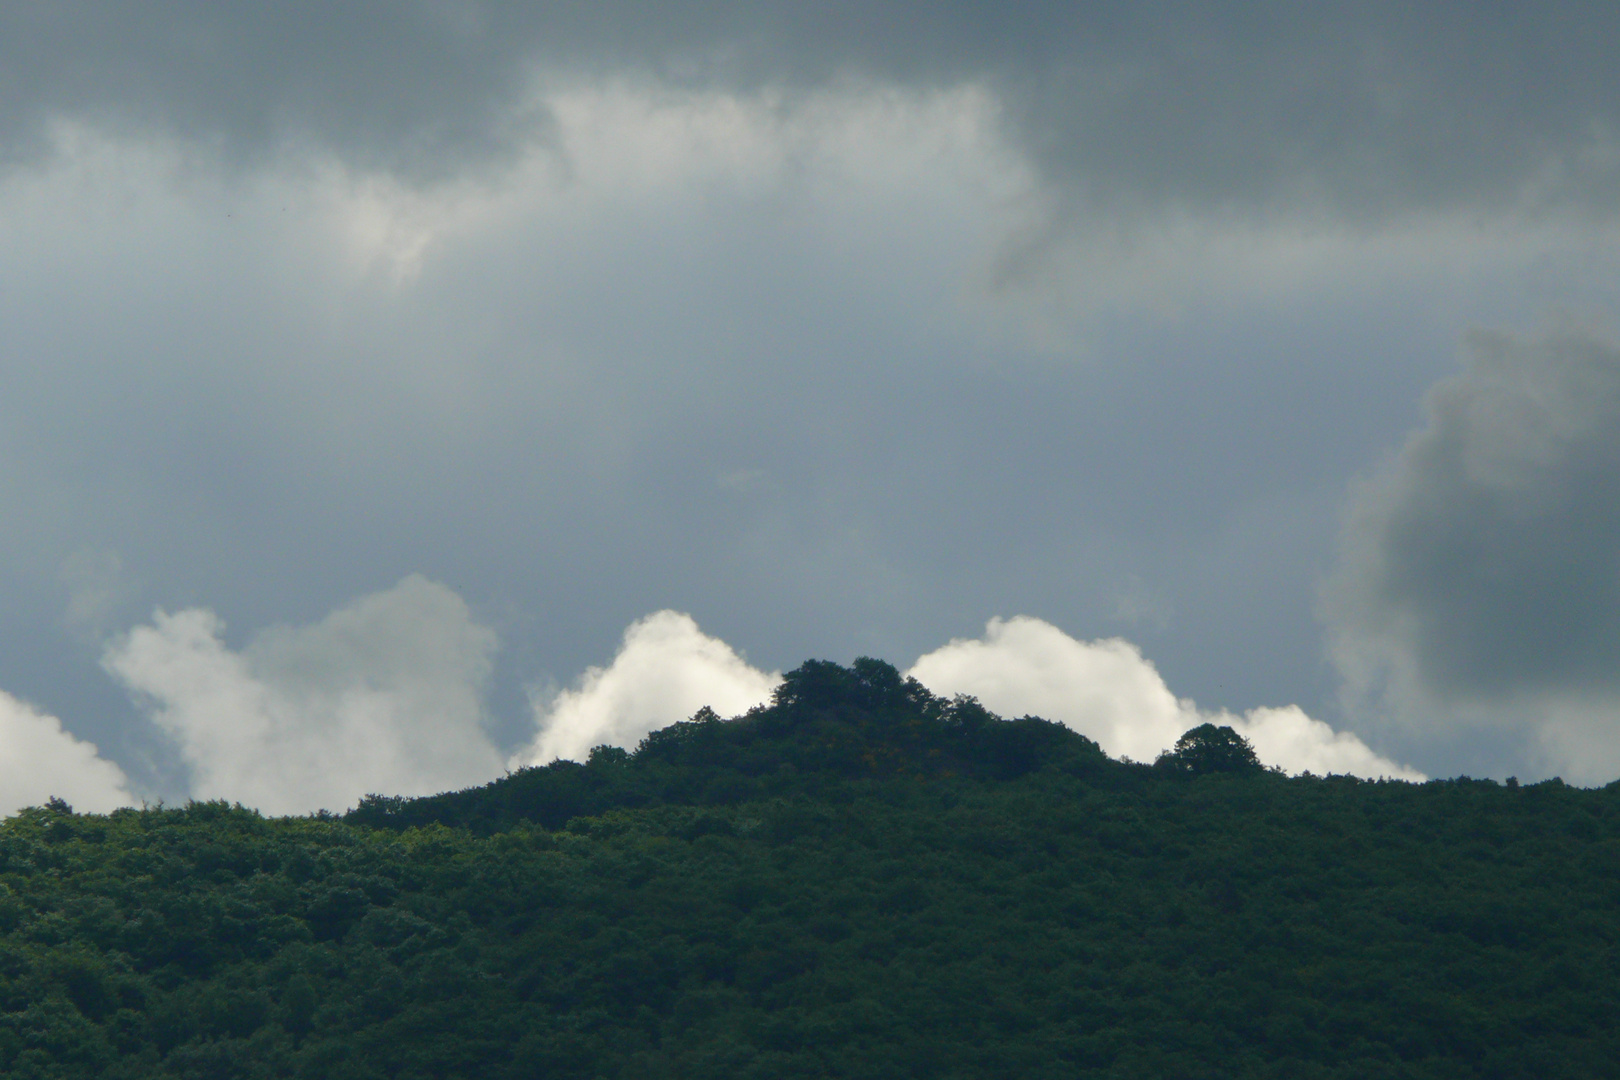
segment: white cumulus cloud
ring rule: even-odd
[[[1426,779],[1425,774],[1376,754],[1353,733],[1336,731],[1327,723],[1310,717],[1296,705],[1280,708],[1257,708],[1239,717],[1226,712],[1203,718],[1215,723],[1229,725],[1248,739],[1263,762],[1281,767],[1291,773],[1340,774],[1417,781]]]
[[[1042,620],[1018,616],[1010,620],[992,619],[982,640],[956,640],[920,658],[907,673],[939,695],[971,694],[992,710],[1007,716],[1036,715],[1061,722],[1095,740],[1109,754],[1147,761],[1171,745],[1180,734],[1202,722],[1191,703],[1177,700],[1136,646],[1119,638],[1082,643]]]
[[[782,676],[753,668],[727,643],[704,634],[690,615],[666,609],[640,619],[626,630],[619,652],[608,667],[590,667],[573,687],[535,702],[538,737],[515,761],[516,765],[544,764],[562,757],[582,761],[592,748],[603,744],[631,748],[648,733],[687,718],[706,705],[722,715],[736,715],[768,700]]]
[[[117,765],[101,757],[95,744],[79,740],[63,729],[58,719],[36,709],[4,692],[0,692],[0,813],[8,813],[26,806],[43,804],[52,797],[60,797],[82,812],[107,812],[136,802],[128,790],[126,776]]]
[[[310,626],[266,629],[238,653],[223,644],[221,619],[204,608],[155,613],[153,620],[111,644],[103,665],[146,705],[153,720],[176,740],[192,774],[192,795],[240,802],[274,814],[349,807],[366,793],[422,795],[484,782],[500,774],[502,762],[485,729],[484,691],[497,645],[496,634],[474,622],[466,603],[443,586],[412,574],[393,588],[364,597]]]
[[[1030,714],[1057,721],[1095,740],[1108,754],[1146,761],[1171,748],[1182,733],[1206,721],[1230,726],[1250,740],[1262,761],[1290,772],[1340,773],[1422,780],[1422,775],[1377,755],[1353,734],[1336,731],[1296,707],[1256,709],[1242,716],[1201,712],[1192,701],[1175,698],[1152,663],[1133,644],[1118,638],[1084,642],[1037,618],[991,619],[981,640],[958,639],[920,658],[908,673],[938,695],[971,694],[993,711],[1010,716]]]

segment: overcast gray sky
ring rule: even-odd
[[[986,657],[1039,643],[985,623],[1028,615],[1080,642],[1126,639],[1174,695],[1209,713],[1293,706],[1411,770],[1610,782],[1620,771],[1620,367],[1612,320],[1620,299],[1620,22],[1610,5],[1214,4],[644,4],[55,2],[0,5],[0,737],[14,742],[0,777],[57,777],[89,751],[40,727],[51,717],[122,770],[128,797],[234,796],[279,810],[350,797],[309,770],[413,790],[471,783],[586,731],[628,741],[669,701],[751,694],[802,659],[877,655],[905,668],[955,639],[980,639]],[[677,621],[631,624],[664,609],[684,613],[748,665]],[[1093,669],[1046,638],[1069,682]],[[611,689],[637,656],[647,692]]]

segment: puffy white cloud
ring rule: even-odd
[[[690,615],[666,609],[640,619],[626,629],[620,649],[609,667],[590,667],[573,687],[534,703],[539,732],[533,744],[519,755],[514,764],[543,764],[559,758],[582,760],[593,747],[603,744],[629,748],[650,732],[687,718],[706,705],[723,715],[735,715],[769,700],[781,676],[753,668],[727,643],[704,634]]]
[[[64,799],[80,811],[105,812],[135,803],[122,770],[115,764],[99,756],[97,747],[66,732],[57,718],[41,712],[6,693],[0,691],[0,813],[8,813],[26,806],[42,804],[53,796]]]
[[[1295,707],[1255,709],[1243,715],[1201,712],[1191,701],[1177,699],[1135,645],[1121,639],[1081,642],[1038,618],[991,619],[983,640],[956,640],[922,657],[907,673],[939,694],[971,693],[992,710],[1010,716],[1033,714],[1056,720],[1096,740],[1109,754],[1147,761],[1173,746],[1179,735],[1205,721],[1229,725],[1250,740],[1263,761],[1291,772],[1340,773],[1418,780],[1422,774],[1379,756],[1352,733],[1338,732]],[[645,617],[627,629],[618,655],[608,667],[590,667],[574,687],[536,702],[537,739],[513,764],[542,764],[558,758],[583,759],[592,747],[604,744],[630,748],[649,732],[686,718],[707,704],[723,715],[734,715],[769,699],[781,676],[753,668],[725,642],[703,634],[691,616],[666,610]]]
[[[990,620],[981,640],[958,639],[924,656],[907,672],[938,695],[971,694],[992,710],[1007,716],[1031,714],[1060,722],[1096,741],[1109,754],[1148,761],[1172,747],[1180,734],[1206,721],[1230,726],[1250,740],[1262,761],[1294,773],[1306,771],[1422,780],[1422,775],[1377,755],[1352,733],[1338,732],[1295,707],[1255,709],[1244,715],[1200,712],[1192,701],[1175,698],[1152,663],[1134,645],[1119,638],[1081,642],[1041,619],[1022,617]]]
[[[1229,725],[1248,739],[1263,762],[1281,767],[1290,773],[1341,774],[1419,781],[1426,779],[1423,773],[1378,755],[1351,732],[1337,732],[1327,723],[1310,717],[1296,705],[1280,708],[1257,708],[1239,717],[1226,713],[1204,717],[1216,723]]]
[[[475,623],[463,600],[443,586],[414,575],[387,590],[363,598],[311,626],[275,628],[259,633],[238,653],[221,642],[222,620],[206,609],[163,612],[108,647],[103,666],[143,700],[155,722],[178,741],[182,756],[192,770],[192,795],[241,802],[274,814],[345,808],[367,793],[419,795],[485,782],[500,773],[503,761],[485,731],[483,694],[497,644],[495,633]]]
[[[992,710],[1009,716],[1036,715],[1061,722],[1097,741],[1107,753],[1148,761],[1201,721],[1191,703],[1176,699],[1157,672],[1134,645],[1119,638],[1081,643],[1049,623],[1030,617],[990,620],[983,640],[958,639],[920,658],[908,673],[939,694],[971,694]]]

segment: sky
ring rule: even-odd
[[[780,673],[808,659],[884,658],[941,694],[972,693],[1002,715],[1047,715],[1136,760],[1150,760],[1199,721],[1231,723],[1279,768],[1413,779],[1464,774],[1601,785],[1620,778],[1620,207],[1620,17],[1606,4],[1224,4],[740,3],[541,5],[454,0],[372,3],[17,0],[0,14],[0,807],[64,797],[81,808],[220,797],[280,814],[344,808],[368,792],[427,794],[639,737],[708,705],[730,716],[768,698]]]

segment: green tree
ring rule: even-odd
[[[1230,727],[1205,723],[1189,730],[1178,739],[1173,750],[1161,755],[1155,765],[1170,771],[1196,775],[1219,772],[1260,772],[1263,767],[1249,742]]]

